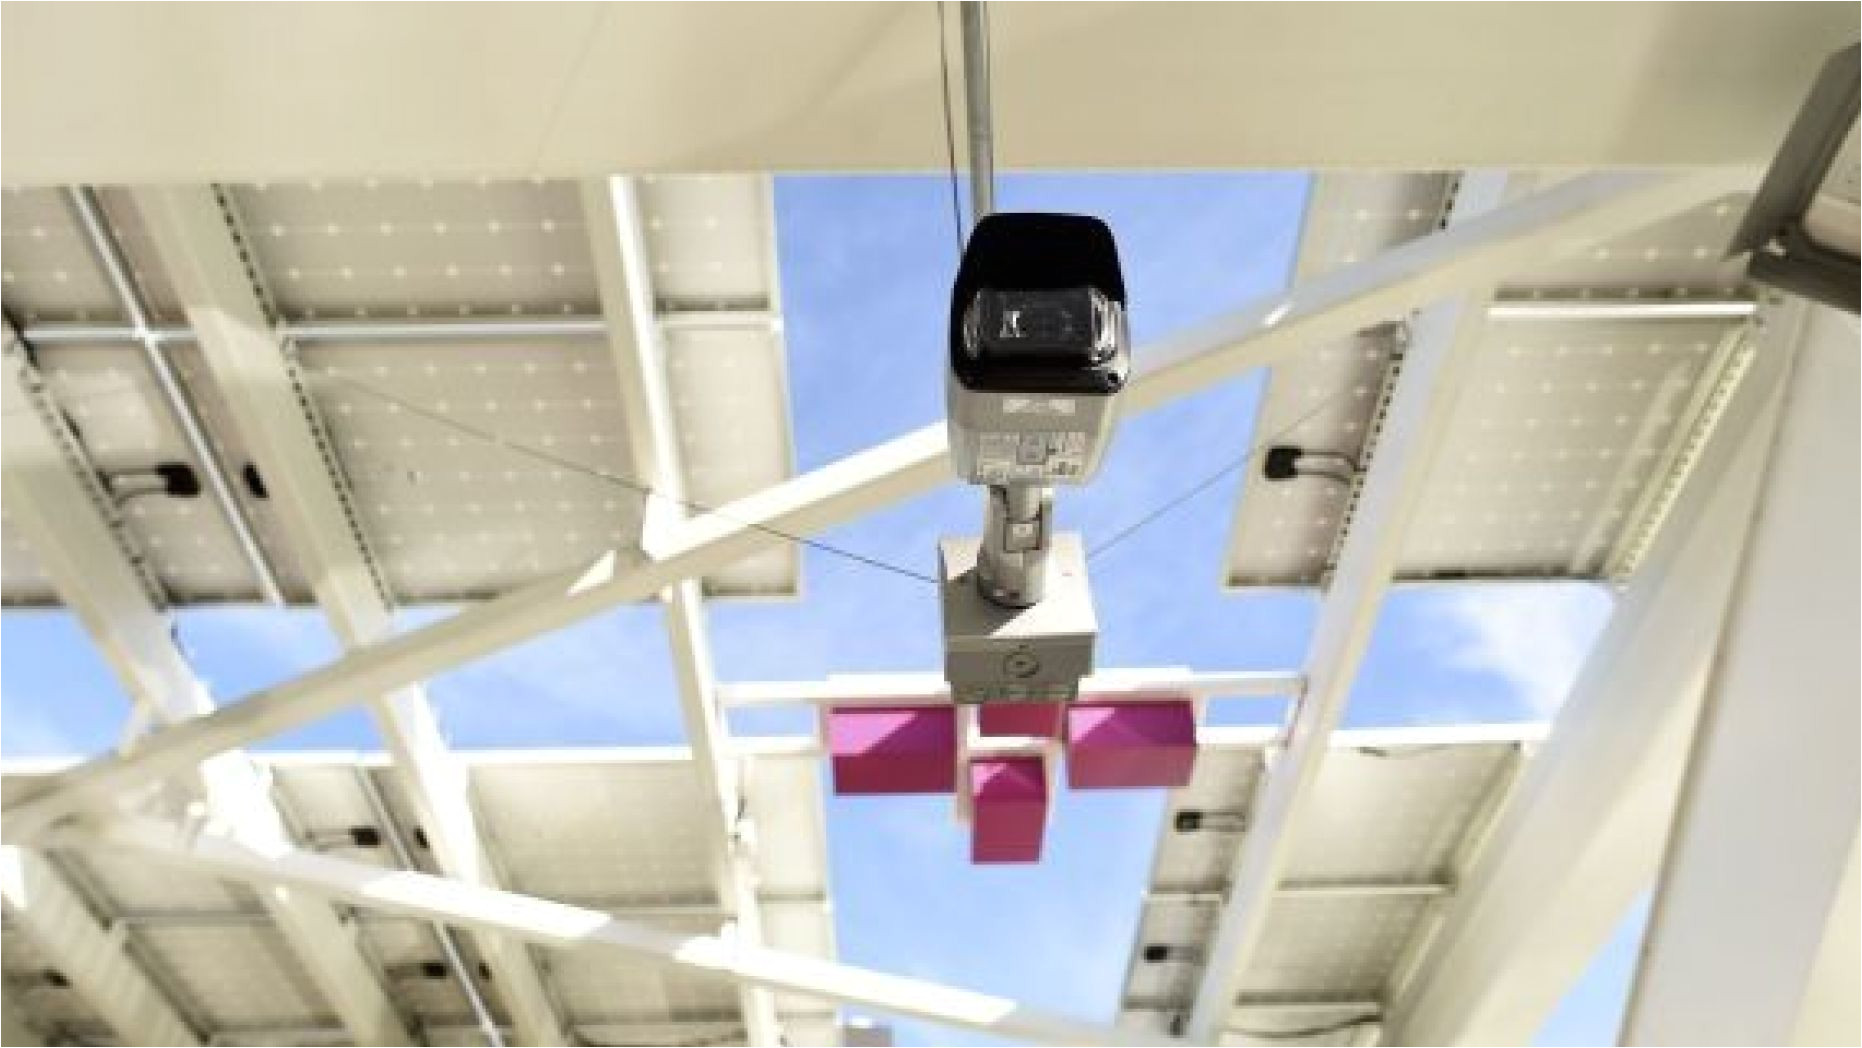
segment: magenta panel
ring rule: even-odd
[[[972,760],[968,769],[972,794],[972,861],[976,863],[1030,863],[1040,859],[1048,802],[1047,780],[1044,759],[1036,755]]]
[[[1021,736],[1059,738],[1065,726],[1064,703],[1037,703],[997,702],[978,705],[978,727],[980,734],[990,737]]]
[[[948,793],[955,789],[957,744],[956,711],[952,705],[926,707],[852,707],[826,710],[826,733],[832,764],[836,795]]]
[[[1076,703],[1068,709],[1067,767],[1069,788],[1080,789],[1176,788],[1189,784],[1196,750],[1196,715],[1193,700],[1114,703]]]

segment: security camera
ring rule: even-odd
[[[948,414],[953,463],[960,480],[979,485],[1084,484],[1095,472],[1112,435],[1118,397],[1130,373],[1130,354],[1125,290],[1112,231],[1098,218],[1065,214],[1001,213],[983,218],[976,226],[963,255],[952,296],[949,345]]]
[[[940,543],[946,674],[957,701],[1066,701],[1076,696],[1080,679],[1091,671],[1096,629],[1080,536],[1052,533],[1052,485],[1082,485],[1095,475],[1116,426],[1118,399],[1131,372],[1126,293],[1113,234],[1099,218],[1064,214],[1000,213],[982,218],[971,233],[954,283],[949,320],[948,429],[953,466],[958,479],[987,488],[985,527],[981,539],[946,539]]]

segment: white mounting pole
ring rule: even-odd
[[[986,4],[980,0],[964,0],[959,4],[964,59],[963,64],[966,107],[966,121],[972,212],[972,224],[995,211],[992,105],[989,60],[988,15]]]

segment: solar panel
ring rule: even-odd
[[[1487,819],[1504,797],[1528,747],[1544,734],[1536,725],[1449,728],[1365,729],[1337,732],[1306,815],[1294,829],[1290,865],[1269,912],[1262,941],[1243,977],[1230,1021],[1229,1043],[1250,1043],[1243,1031],[1277,1034],[1361,1020],[1296,1042],[1349,1044],[1375,1022],[1394,985],[1406,976],[1405,962],[1425,945],[1434,913],[1478,845]],[[1163,1032],[1190,1009],[1227,885],[1228,867],[1242,842],[1267,751],[1278,739],[1274,729],[1205,728],[1193,781],[1170,794],[1121,1001],[1121,1016]]]
[[[241,218],[260,273],[283,317],[293,320],[487,316],[588,315],[598,312],[588,241],[574,184],[560,181],[483,179],[459,181],[369,179],[245,185],[231,188],[227,195]]]
[[[712,842],[698,833],[707,787],[684,749],[464,752],[491,859],[514,890],[600,910],[669,930],[714,935],[723,918],[713,879]],[[310,980],[247,888],[147,863],[131,855],[98,850],[59,859],[104,918],[121,922],[135,949],[163,979],[172,1000],[207,1031],[241,1043],[324,1043],[344,1036]],[[734,984],[688,969],[645,963],[611,951],[538,952],[547,992],[559,1003],[566,1023],[594,1043],[741,1043],[746,1033]],[[752,749],[746,794],[761,833],[756,862],[769,945],[823,958],[833,955],[818,758],[810,745],[772,744]],[[373,776],[391,801],[396,828],[418,842],[415,824],[392,790],[395,774],[377,757],[292,752],[261,758],[300,845],[353,861],[395,867],[377,816],[358,777]],[[361,913],[356,927],[399,1006],[438,1043],[482,1043],[464,997],[428,925],[402,918]],[[33,1020],[90,1041],[115,1042],[72,994],[51,983],[28,934],[8,934],[4,974],[10,985],[29,987]],[[837,1028],[832,1005],[785,995],[777,1003],[794,1043],[833,1043]],[[481,987],[502,1017],[499,987],[480,975]],[[30,776],[16,765],[5,777],[13,789]]]
[[[607,552],[642,558],[641,415],[629,417],[615,346],[642,337],[665,385],[688,512],[700,513],[772,487],[795,469],[770,178],[762,175],[644,176],[632,182],[643,252],[640,325],[609,331],[615,267],[586,185],[546,178],[359,179],[233,184],[216,189],[252,282],[274,316],[354,537],[392,604],[484,601]],[[1740,303],[1750,292],[1722,251],[1742,204],[1729,197],[1510,277],[1481,326],[1481,342],[1395,566],[1399,580],[1620,579],[1634,567],[1727,388],[1740,379],[1748,320],[1737,310],[1632,315],[1626,306]],[[1384,1008],[1406,985],[1538,729],[1478,727],[1339,732],[1289,842],[1290,856],[1227,1017],[1228,1041],[1358,1044],[1378,1035]],[[480,838],[498,885],[679,933],[712,934],[722,925],[716,774],[679,749],[463,753]],[[354,1029],[253,890],[104,851],[53,855],[60,871],[185,1021],[217,1039],[255,1044],[341,1042]],[[9,190],[4,285],[57,405],[84,437],[71,467],[108,476],[192,458],[105,272],[55,189]],[[1277,729],[1208,730],[1191,785],[1169,796],[1119,1011],[1159,1033],[1178,1033],[1206,972],[1230,871],[1283,737]],[[751,1038],[758,1014],[733,982],[608,951],[534,951],[547,1010],[589,1043],[731,1044]],[[765,750],[743,768],[763,943],[802,955],[834,956],[818,752],[796,744]],[[1289,356],[1270,372],[1254,435],[1336,457],[1354,475],[1376,449],[1389,393],[1408,346],[1402,317]],[[482,1043],[473,1008],[479,993],[505,1026],[529,994],[494,963],[498,939],[452,936],[420,921],[346,909],[367,968],[429,1044]],[[391,870],[403,835],[418,869],[440,872],[399,775],[383,758],[302,754],[263,759],[281,812],[300,846]],[[182,306],[129,193],[105,188],[98,198],[150,315],[290,602],[316,599],[224,398],[191,342]],[[1224,570],[1230,587],[1326,586],[1355,507],[1354,476],[1271,483],[1252,471],[1244,481]],[[1310,281],[1441,228],[1460,185],[1455,174],[1350,172],[1315,179],[1294,281]],[[133,498],[119,508],[123,551],[146,567],[163,606],[258,600],[263,592],[225,518],[207,499]],[[68,1039],[109,1043],[122,1032],[69,989],[26,933],[6,936],[3,978],[37,1023]],[[795,543],[776,543],[704,577],[709,596],[797,596],[802,562]],[[6,605],[59,603],[32,554],[0,517]],[[775,1001],[789,1043],[832,1043],[840,1034],[833,1006],[785,993]],[[688,659],[686,699],[703,708],[711,669],[702,651]],[[1510,180],[1511,201],[1555,180],[1528,173]]]
[[[1738,377],[1732,365],[1746,321],[1737,315],[1660,317],[1596,316],[1566,309],[1563,314],[1490,318],[1482,330],[1477,357],[1396,571],[1405,580],[1617,578],[1628,570],[1658,493],[1685,464],[1677,449],[1699,440],[1712,390]],[[1724,252],[1740,206],[1721,199],[1588,251],[1579,258],[1535,266],[1507,280],[1499,298],[1509,304],[1737,302],[1747,291]],[[1385,390],[1401,361],[1403,329],[1390,323],[1302,354],[1272,368],[1256,425],[1256,439],[1339,456],[1359,465],[1375,441]],[[1254,469],[1243,484],[1224,572],[1231,588],[1320,585],[1332,567],[1356,495],[1351,484],[1323,478],[1271,481]],[[1298,264],[1299,278],[1307,278],[1431,231],[1440,221],[1451,181],[1441,175],[1320,175],[1312,192]],[[1529,174],[1509,179],[1507,196],[1516,200],[1548,180]]]
[[[643,495],[632,477],[618,385],[600,315],[587,226],[576,184],[550,180],[357,180],[226,186],[221,199],[249,245],[254,278],[285,323],[393,323],[395,335],[301,338],[298,359],[368,549],[396,599],[409,604],[483,599],[615,549],[636,553]],[[642,181],[642,217],[675,428],[694,512],[749,494],[792,475],[793,462],[769,179],[756,176],[664,176]],[[127,330],[102,270],[56,189],[15,189],[0,225],[7,247],[5,294],[18,319],[44,336],[38,359],[104,474],[192,460]],[[168,597],[181,604],[253,601],[261,596],[229,528],[208,499],[143,498],[126,507],[128,540],[146,556]],[[182,311],[127,195],[107,190],[99,197],[155,322],[177,324]],[[212,441],[235,472],[251,459],[193,347],[177,336],[165,347]],[[779,546],[722,569],[706,580],[709,595],[788,598],[796,593],[800,561],[795,549]],[[243,484],[239,496],[288,599],[306,604],[313,596],[259,491]],[[525,320],[582,321],[578,332],[406,337],[421,323]],[[57,602],[28,556],[6,568],[4,601],[16,607]]]

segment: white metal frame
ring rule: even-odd
[[[1307,661],[1307,687],[1289,725],[1284,746],[1255,801],[1247,833],[1230,869],[1227,892],[1188,1022],[1187,1036],[1197,1043],[1214,1043],[1228,1024],[1238,985],[1266,924],[1269,905],[1290,858],[1299,815],[1310,798],[1334,730],[1342,716],[1416,508],[1461,391],[1461,380],[1479,346],[1491,283],[1424,310],[1413,323],[1382,434],[1374,448],[1353,519],[1346,530],[1335,574],[1315,626]],[[1498,207],[1507,180],[1497,173],[1467,175],[1458,191],[1450,222],[1462,224]]]
[[[46,856],[16,845],[0,846],[0,896],[40,948],[110,1028],[127,1042],[149,1045],[198,1045],[201,1039],[125,948],[128,926],[100,924]],[[7,1044],[23,1043],[13,1040],[9,1024]]]
[[[1529,1042],[1654,875],[1690,732],[1733,584],[1737,551],[1745,539],[1777,418],[1781,383],[1796,341],[1788,330],[1766,340],[1706,445],[1665,530],[1625,589],[1538,756],[1528,765],[1441,922],[1433,947],[1390,1008],[1386,1044],[1489,1044]]]
[[[667,937],[595,914],[498,891],[468,878],[392,873],[211,832],[184,834],[161,824],[84,814],[130,789],[181,772],[218,753],[340,709],[360,696],[395,693],[452,666],[556,629],[615,605],[667,594],[669,628],[691,735],[720,798],[721,855],[731,856],[735,786],[719,704],[727,693],[711,679],[696,578],[775,541],[770,531],[806,535],[935,486],[947,478],[943,427],[938,424],[688,520],[651,513],[641,562],[616,553],[406,634],[353,635],[358,647],[328,666],[165,730],[130,753],[108,755],[52,777],[8,807],[5,831],[11,841],[50,831],[58,838],[125,845],[263,883],[278,883],[538,942],[619,946],[722,972],[758,987],[803,993],[1003,1034],[1061,1042],[1125,1043],[1145,1036],[1036,1013],[1004,1001],[759,948],[753,942]],[[1580,177],[1232,313],[1154,346],[1126,394],[1126,410],[1143,411],[1321,342],[1470,290],[1480,296],[1512,267],[1611,236],[1744,186],[1751,172],[1715,170],[1678,175],[1604,174]],[[1351,538],[1321,626],[1287,755],[1268,780],[1264,827],[1240,859],[1221,938],[1197,1010],[1196,1030],[1219,1031],[1227,1004],[1223,989],[1256,933],[1257,901],[1278,884],[1279,849],[1341,704],[1386,578],[1392,541],[1376,523],[1401,524],[1430,448],[1436,398],[1453,389],[1454,362],[1467,352],[1455,320],[1475,306],[1459,303],[1426,314]],[[231,319],[220,309],[239,278],[222,246],[202,244],[204,198],[183,193],[149,195],[173,265],[203,267],[182,282],[203,345],[260,347],[274,368],[279,346],[244,304]],[[656,488],[676,493],[663,427],[651,415],[655,363],[638,333],[652,320],[619,248],[607,257],[603,293],[626,394],[648,407],[631,425],[635,466],[650,466]],[[280,374],[249,376],[250,363],[224,350],[215,374],[228,385],[254,381],[280,404]],[[281,481],[293,470],[320,471],[303,444],[276,454]],[[358,560],[311,549],[324,567],[359,567]],[[330,540],[315,523],[292,537],[299,544]],[[728,895],[742,922],[755,899]],[[432,752],[408,745],[410,764]],[[1278,690],[1296,682],[1278,674],[1269,686]]]
[[[750,708],[796,706],[930,705],[951,703],[950,688],[940,672],[920,673],[867,673],[834,675],[823,681],[764,681],[719,684],[719,703],[728,708]],[[1176,700],[1186,695],[1202,700],[1221,698],[1284,698],[1299,695],[1305,680],[1298,672],[1270,671],[1194,671],[1180,667],[1105,671],[1082,678],[1079,697],[1085,701],[1119,701]]]
[[[320,441],[311,403],[284,345],[274,335],[222,203],[211,186],[134,189],[133,196],[154,245],[183,302],[209,376],[222,393],[233,422],[266,480],[276,516],[336,636],[347,649],[357,649],[393,636],[396,625],[368,553],[346,511],[344,495]],[[465,770],[452,758],[423,687],[411,682],[381,694],[369,704],[441,869],[464,881],[496,887],[499,881],[480,836]],[[496,979],[521,1041],[539,1045],[563,1044],[567,1033],[547,996],[535,962],[524,947],[494,935],[481,937],[477,946]]]
[[[616,373],[633,477],[652,489],[642,508],[641,547],[650,557],[686,517],[684,486],[665,371],[664,348],[652,291],[651,274],[636,185],[626,177],[583,184],[582,199]],[[663,592],[665,623],[688,743],[705,779],[712,803],[707,806],[707,836],[714,842],[717,889],[737,940],[750,947],[762,946],[762,920],[752,851],[755,834],[744,805],[742,765],[730,746],[728,725],[718,701],[700,581],[687,577]],[[782,1043],[774,997],[768,989],[746,983],[739,989],[748,1043],[762,1047]]]
[[[255,847],[208,826],[183,826],[143,818],[82,818],[66,824],[52,836],[62,845],[120,847],[167,862],[262,885],[286,885],[356,905],[503,934],[558,948],[614,948],[648,959],[709,971],[769,990],[800,994],[1039,1043],[1093,1045],[1153,1045],[1161,1043],[1154,1035],[1081,1021],[981,993],[942,986],[922,980],[872,972],[820,958],[754,946],[731,937],[681,934],[619,919],[605,913],[410,871],[393,871],[286,847]]]
[[[1803,1024],[1827,1025],[1808,996],[1820,954],[1855,854],[1858,834],[1858,701],[1862,688],[1853,643],[1862,630],[1857,591],[1858,481],[1861,471],[1856,320],[1826,307],[1811,307],[1783,398],[1783,414],[1742,558],[1729,546],[1723,555],[1740,561],[1720,648],[1708,679],[1622,1037],[1624,1044],[1792,1044]],[[1852,947],[1845,962],[1853,1002],[1857,959]],[[1851,1027],[1834,1044],[1858,1038],[1851,1008]]]
[[[95,642],[145,724],[165,727],[207,715],[214,701],[175,642],[170,619],[156,606],[120,543],[104,508],[110,504],[99,488],[83,482],[62,450],[77,445],[59,416],[48,417],[34,401],[37,374],[9,333],[0,385],[4,387],[4,468],[0,470],[10,520],[28,536],[59,593]],[[414,1041],[374,971],[330,907],[286,893],[266,897],[267,908],[349,1034],[372,1043],[410,1044]],[[184,795],[187,801],[202,797],[209,810],[255,842],[282,841],[289,836],[265,782],[242,753],[229,750],[202,763]],[[132,1040],[151,1035],[147,1030],[124,1031]],[[132,737],[123,744],[132,751],[138,740]],[[94,1002],[110,1016],[109,1002]],[[36,879],[42,884],[50,872],[41,870]]]
[[[129,786],[181,770],[213,753],[288,729],[347,706],[357,694],[382,693],[559,628],[610,607],[650,598],[675,582],[702,574],[779,540],[770,533],[810,534],[932,488],[948,479],[944,426],[937,423],[690,519],[651,559],[631,564],[612,551],[586,566],[534,583],[434,624],[368,646],[294,680],[256,693],[235,705],[165,732],[130,759],[109,756],[62,777],[9,808],[11,833],[29,832],[50,818],[97,802]],[[1571,249],[1709,199],[1749,181],[1733,171],[1672,175],[1611,174],[1580,177],[1452,230],[1431,235],[1194,329],[1154,348],[1124,395],[1127,411],[1145,411],[1252,367],[1264,366],[1313,343],[1428,304],[1448,293],[1493,282],[1496,274],[1557,249]]]

